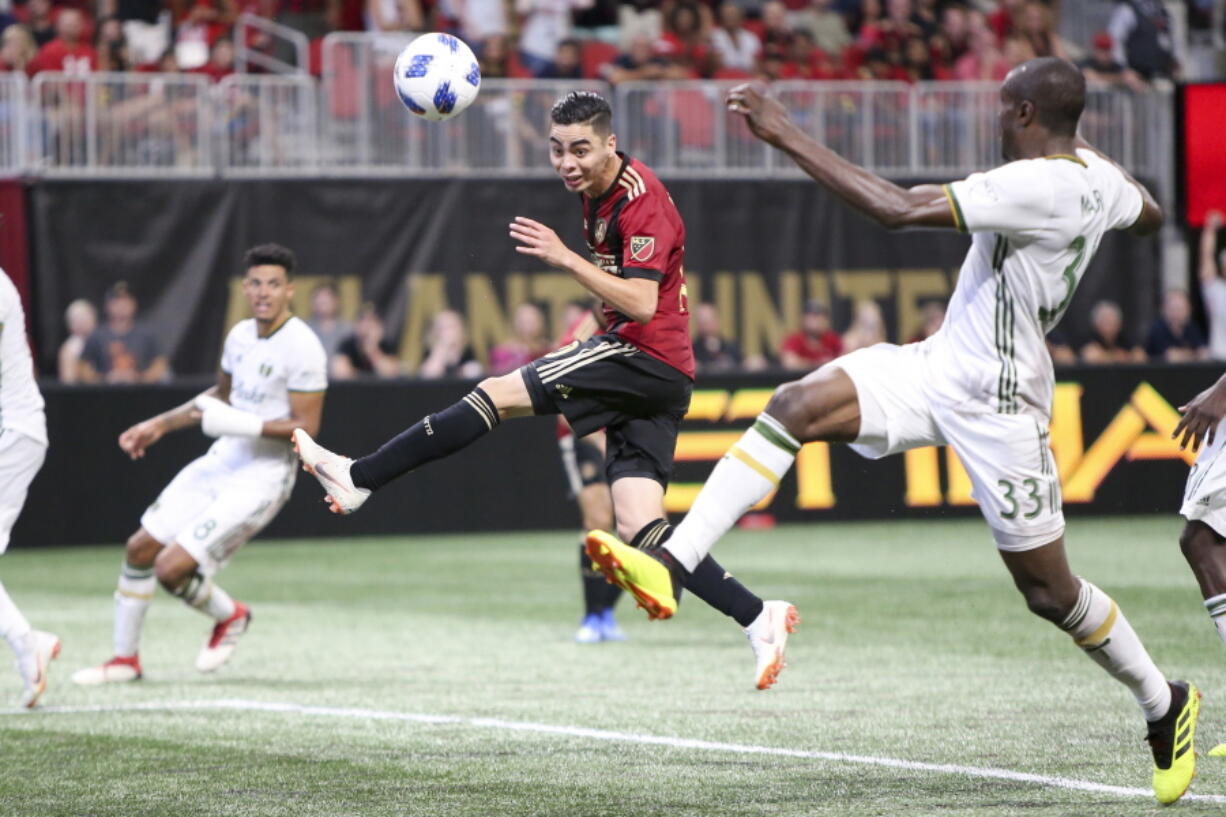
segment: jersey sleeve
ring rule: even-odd
[[[965,179],[945,185],[944,189],[950,203],[959,230],[968,233],[984,232],[1017,233],[1038,229],[1046,223],[1052,213],[1053,193],[1045,175],[1036,173],[1031,162],[1013,162],[986,172],[974,173]]]
[[[288,367],[286,385],[287,389],[292,392],[318,392],[325,391],[327,387],[327,356],[320,341],[313,331],[307,329],[302,335],[302,340],[294,346],[294,354]]]
[[[1144,206],[1144,199],[1141,192],[1135,184],[1131,182],[1118,169],[1113,167],[1112,178],[1116,180],[1109,207],[1109,229],[1126,229],[1132,226],[1141,216]]]
[[[653,194],[648,193],[637,197],[627,203],[618,217],[618,228],[623,241],[621,265],[624,278],[646,278],[660,283],[667,271],[672,249],[678,238],[660,203]]]

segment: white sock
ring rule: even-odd
[[[113,632],[113,643],[114,655],[118,657],[132,657],[137,655],[144,619],[156,589],[157,584],[153,567],[136,567],[125,563],[121,571],[114,597]]]
[[[189,606],[198,610],[218,622],[225,621],[234,614],[236,607],[232,598],[209,578],[198,574],[193,575],[177,594]]]
[[[1215,626],[1222,641],[1226,644],[1226,594],[1221,594],[1205,600],[1204,605],[1208,612]]]
[[[745,512],[777,488],[782,477],[791,467],[801,445],[777,420],[763,413],[715,467],[683,521],[677,525],[665,547],[691,572],[709,553],[714,544],[730,529]]]
[[[1168,712],[1171,701],[1170,689],[1164,676],[1158,669],[1114,600],[1090,582],[1081,579],[1081,588],[1077,603],[1061,626],[1089,656],[1112,676],[1130,689],[1144,712],[1147,721],[1157,720]]]
[[[26,641],[27,637],[31,630],[29,622],[12,601],[1,583],[0,585],[0,633],[20,659],[27,652]]]

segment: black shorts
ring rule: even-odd
[[[564,472],[567,478],[570,499],[576,499],[583,489],[592,485],[605,484],[605,460],[603,451],[588,438],[578,438],[572,433],[558,439]]]
[[[597,335],[583,342],[571,344],[528,364],[520,370],[537,414],[563,414],[578,438],[606,428],[606,476],[610,483],[622,477],[647,477],[666,487],[670,479],[679,424],[688,409],[693,385],[688,376],[612,335]]]

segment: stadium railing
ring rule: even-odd
[[[0,76],[0,174],[66,177],[268,175],[547,175],[550,171],[544,136],[549,106],[562,93],[580,86],[613,94],[620,145],[666,175],[736,176],[798,175],[799,169],[752,137],[741,119],[727,113],[722,102],[730,83],[699,81],[625,83],[610,89],[598,81],[488,79],[472,109],[444,124],[414,118],[401,107],[390,82],[390,67],[405,39],[333,33],[323,42],[321,80],[302,75],[233,75],[214,85],[203,75],[138,73],[77,75],[44,72],[28,82],[21,74]],[[789,82],[773,86],[803,127],[848,158],[894,178],[955,178],[1000,162],[996,123],[999,100],[995,83]],[[1158,89],[1143,93],[1094,88],[1089,94],[1082,132],[1090,141],[1142,177],[1156,182],[1168,204],[1173,191],[1171,91]]]
[[[579,88],[606,91],[604,83],[594,81],[486,79],[481,85],[481,92],[473,106],[461,116],[439,124],[408,115],[393,89],[391,74],[397,55],[414,35],[370,35],[359,33],[335,33],[327,35],[322,42],[321,113],[321,168],[329,173],[430,175],[546,173],[550,169],[543,145],[545,124],[550,106],[562,93]]]
[[[308,76],[284,76],[238,74],[224,77],[213,90],[215,141],[220,170],[226,176],[266,176],[311,174],[318,172],[319,157],[318,144],[317,90],[315,82]]]
[[[204,75],[141,73],[95,73],[86,76],[47,71],[36,75],[30,84],[28,103],[29,147],[26,170],[48,176],[86,177],[104,175],[208,176],[216,173],[212,152],[211,123],[211,82]]]
[[[233,36],[235,47],[235,67],[238,72],[245,73],[252,67],[275,74],[307,74],[310,66],[309,59],[310,48],[308,38],[303,33],[255,14],[241,13],[236,20]],[[287,60],[292,55],[293,62]]]

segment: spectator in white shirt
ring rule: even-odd
[[[742,10],[737,4],[728,0],[719,6],[719,25],[713,32],[711,38],[712,45],[720,59],[720,63],[724,68],[750,72],[754,69],[758,55],[761,50],[761,42],[755,34],[744,27]]]
[[[523,16],[520,34],[520,59],[523,66],[535,76],[541,76],[551,69],[560,43],[570,37],[572,32],[572,16],[574,11],[589,8],[594,4],[594,0],[516,0],[516,11]]]

